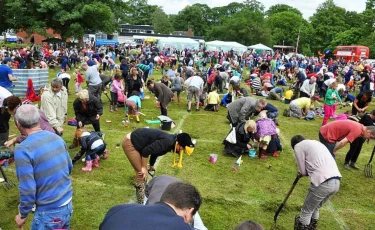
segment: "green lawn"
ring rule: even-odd
[[[230,128],[226,116],[227,110],[223,108],[217,113],[203,111],[187,113],[186,108],[186,94],[182,93],[183,103],[179,107],[176,102],[170,104],[168,113],[177,125],[171,132],[176,132],[180,129],[191,134],[198,141],[194,153],[190,156],[184,155],[183,168],[170,168],[174,157],[170,152],[158,161],[156,173],[172,175],[192,183],[198,188],[204,198],[200,214],[206,226],[210,229],[232,229],[243,220],[251,219],[260,223],[268,230],[272,225],[274,213],[288,191],[297,173],[296,164],[289,143],[292,136],[301,134],[308,138],[317,139],[322,118],[312,121],[306,121],[279,116],[281,139],[284,149],[279,158],[269,158],[265,160],[243,156],[244,163],[237,172],[232,171],[232,166],[237,159],[224,155],[222,141]],[[72,219],[71,229],[97,229],[109,208],[117,204],[135,202],[135,190],[132,186],[134,172],[121,148],[116,147],[126,134],[137,128],[148,126],[159,129],[158,125],[147,125],[143,120],[154,118],[160,114],[153,98],[143,101],[142,110],[148,117],[141,117],[141,123],[138,124],[133,120],[128,128],[124,128],[121,122],[124,117],[124,112],[109,113],[109,100],[103,94],[104,114],[101,119],[101,127],[110,151],[110,157],[106,160],[101,161],[101,167],[89,173],[81,172],[82,162],[77,162],[72,172],[74,213]],[[343,177],[340,191],[321,210],[320,229],[375,229],[375,218],[374,179],[365,178],[362,171],[346,170],[342,167],[347,148],[338,153],[337,162]],[[294,218],[299,212],[309,185],[309,178],[302,178],[295,189],[278,219],[279,229],[292,229]],[[8,191],[0,189],[0,229],[15,229],[14,217],[17,213],[18,191],[16,187]],[[374,143],[364,145],[358,164],[361,168],[367,163]],[[70,146],[75,128],[65,125],[64,139]],[[4,169],[12,180],[16,181],[14,164]],[[208,160],[211,153],[219,154],[217,164],[211,164]],[[69,98],[69,118],[73,117],[72,103],[76,95],[72,94]],[[277,101],[271,101],[281,112],[288,106]],[[11,134],[19,134],[11,121]],[[69,92],[74,92],[74,83],[71,79]],[[29,228],[32,218],[30,214],[25,229]],[[68,151],[72,157],[77,153],[78,149]],[[51,71],[51,77],[55,76],[56,71]],[[110,119],[113,123],[104,123]],[[156,71],[156,77],[160,76]]]

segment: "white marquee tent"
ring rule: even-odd
[[[256,50],[260,50],[273,51],[272,48],[266,46],[260,43],[252,46],[249,46],[248,48]]]
[[[230,51],[232,48],[234,51],[241,52],[239,53],[244,52],[247,50],[247,47],[239,43],[235,42],[230,42],[222,41],[214,40],[216,41],[207,42],[205,43],[206,47],[207,50],[211,51],[224,50],[222,51],[226,52]]]
[[[175,48],[179,50],[182,50],[186,48],[191,49],[199,49],[199,42],[190,38],[186,38],[170,37],[160,37],[162,38],[158,38],[157,46],[161,47]]]

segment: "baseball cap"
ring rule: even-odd
[[[5,57],[7,58],[4,58],[3,63],[5,64],[9,62],[14,62],[14,60],[9,57]]]

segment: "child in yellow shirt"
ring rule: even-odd
[[[284,95],[284,100],[285,104],[290,104],[291,100],[292,101],[294,93],[292,89],[290,87],[289,90],[286,91]]]
[[[219,94],[217,93],[217,89],[214,85],[211,90],[212,90],[208,95],[206,101],[207,104],[205,108],[206,111],[218,111],[218,106],[220,103],[221,102]]]

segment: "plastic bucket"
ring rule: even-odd
[[[172,122],[173,121],[162,121],[161,124],[161,129],[164,130],[171,130]]]
[[[209,161],[213,164],[215,164],[217,160],[218,155],[216,154],[210,154],[210,156]]]
[[[250,149],[249,152],[249,156],[253,158],[256,156],[256,149]]]

